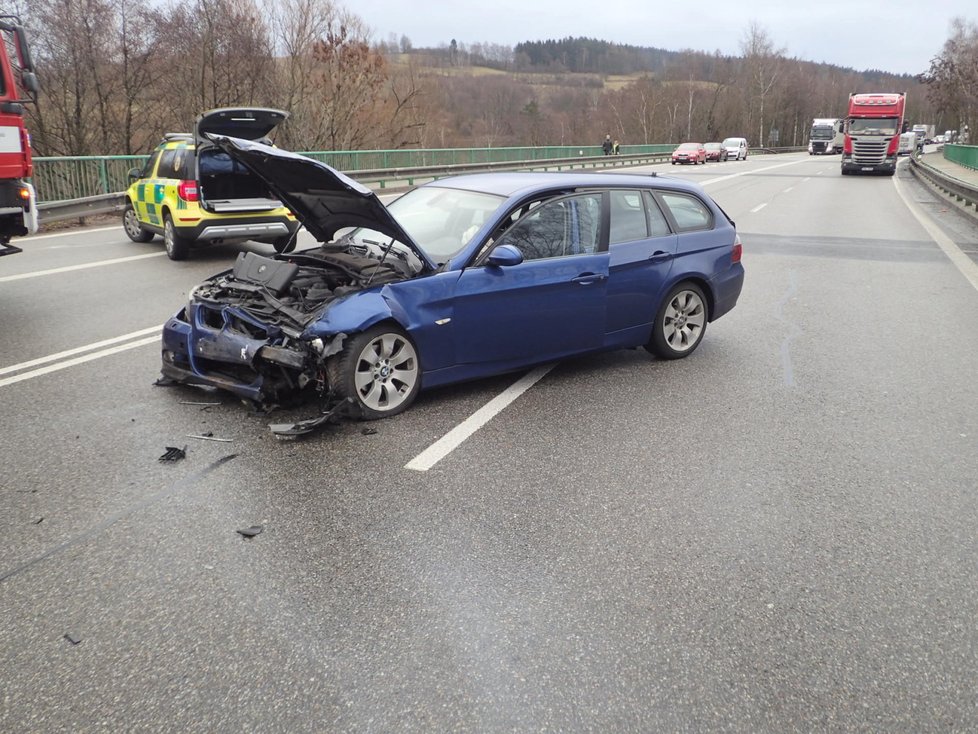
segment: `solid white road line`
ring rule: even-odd
[[[69,230],[61,232],[46,234],[37,234],[27,238],[22,241],[30,245],[41,240],[65,237],[70,236],[76,236],[80,234],[85,234],[109,231],[119,231],[121,234],[121,224],[109,227],[89,228],[81,228]]]
[[[161,257],[167,253],[164,252],[146,254],[106,260],[63,267],[40,271],[0,277],[0,282],[8,282],[87,269],[141,260],[149,258]]]
[[[553,369],[557,363],[553,363],[535,369],[528,373],[430,446],[408,463],[404,468],[420,471],[427,471],[445,457]]]
[[[143,339],[71,359],[7,378],[0,379],[0,388],[8,385],[61,370],[138,347],[153,344],[160,344],[160,336],[153,336]]]
[[[978,290],[978,265],[967,255],[948,237],[940,229],[930,218],[924,214],[919,206],[908,194],[905,189],[905,184],[901,183],[895,175],[892,180],[898,193],[913,215],[956,267],[975,289]]]
[[[160,334],[162,330],[162,324],[134,332],[78,347],[6,367],[0,369],[0,375],[22,371],[43,364],[66,358],[75,355],[151,334]]]

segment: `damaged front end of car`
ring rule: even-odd
[[[325,322],[327,310],[336,303],[368,289],[374,289],[434,271],[434,265],[371,190],[325,164],[251,140],[206,133],[204,137],[256,176],[289,208],[321,245],[317,248],[269,257],[243,252],[232,269],[213,276],[191,291],[188,304],[163,325],[162,374],[170,382],[224,389],[267,410],[314,390],[328,404],[333,393],[327,377],[327,362],[341,351],[348,333],[369,324],[369,316],[361,315],[334,328]],[[349,230],[336,240],[340,230]]]
[[[253,253],[241,254],[232,269],[212,277],[192,290],[187,305],[167,321],[163,329],[162,376],[178,383],[224,389],[267,410],[313,391],[326,399],[330,389],[326,375],[327,359],[341,352],[347,333],[324,334],[312,327],[334,301],[371,287],[378,287],[411,277],[410,271],[396,258],[384,261],[340,247],[328,246],[290,256],[264,257]]]

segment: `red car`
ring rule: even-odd
[[[728,160],[728,151],[721,143],[715,142],[709,142],[704,145],[706,152],[706,159],[709,161],[716,161],[720,162]]]
[[[694,165],[700,163],[706,163],[707,157],[707,153],[703,144],[695,142],[688,142],[680,145],[672,154],[671,162],[674,166],[677,162],[682,163],[693,163]]]

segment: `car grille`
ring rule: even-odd
[[[889,139],[881,140],[853,140],[853,159],[856,164],[863,165],[873,165],[882,164],[886,157],[886,151],[889,143]]]

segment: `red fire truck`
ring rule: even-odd
[[[0,255],[18,253],[21,249],[9,244],[12,237],[26,235],[36,231],[38,219],[34,188],[26,181],[32,174],[32,165],[29,135],[24,125],[25,103],[36,103],[39,88],[24,29],[18,16],[0,15],[0,116]]]
[[[905,93],[870,93],[866,94],[850,94],[841,168],[842,174],[880,172],[891,176],[895,173],[900,137],[904,125]]]

